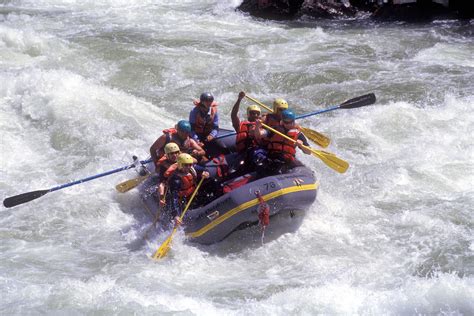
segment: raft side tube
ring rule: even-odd
[[[256,190],[260,191],[264,199],[270,207],[270,215],[292,211],[305,211],[315,200],[318,186],[312,171],[303,165],[292,169],[287,173],[266,177],[247,184],[224,195],[204,206],[196,209],[190,210],[185,217],[185,231],[191,241],[203,244],[211,244],[220,241],[237,229],[247,224],[251,225],[258,222],[258,212],[259,202],[255,195]]]

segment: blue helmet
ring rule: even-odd
[[[200,96],[200,101],[201,103],[206,101],[213,102],[214,100],[214,96],[209,92],[203,92]]]
[[[287,120],[287,121],[291,120],[294,121],[296,117],[295,113],[291,110],[290,109],[286,109],[281,113],[282,119],[283,120]]]
[[[177,130],[179,131],[188,132],[186,133],[191,133],[191,125],[189,121],[185,120],[180,120],[177,124]]]

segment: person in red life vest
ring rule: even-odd
[[[160,202],[160,206],[164,206],[166,204],[165,199],[166,184],[167,180],[165,173],[169,168],[172,165],[177,162],[177,158],[181,152],[179,146],[175,143],[171,142],[166,144],[164,148],[165,155],[160,158],[155,164],[155,170],[158,175],[158,183],[157,190]]]
[[[195,99],[194,103],[195,107],[191,111],[189,115],[189,121],[191,125],[192,133],[192,138],[200,143],[201,146],[205,146],[203,145],[210,142],[217,136],[219,128],[219,119],[217,111],[217,104],[214,100],[214,96],[210,92],[205,92],[201,94],[199,101]]]
[[[189,197],[190,197],[196,188],[199,175],[198,173],[201,173],[201,177],[205,178],[209,178],[209,173],[201,167],[197,165],[193,168],[194,162],[193,157],[186,153],[182,153],[177,157],[177,162],[169,167],[165,174],[168,178],[167,182],[168,188],[168,193],[166,197],[166,207],[169,212],[169,214],[174,220],[175,225],[180,225],[181,223],[179,218]]]
[[[279,98],[278,98],[274,100],[273,105],[273,112],[271,113],[267,113],[262,116],[262,121],[267,125],[273,128],[278,127],[282,118],[282,112],[287,109],[288,109],[288,104],[286,100]]]
[[[234,105],[231,114],[232,125],[237,133],[236,140],[236,148],[239,153],[244,153],[249,149],[253,148],[257,146],[254,135],[256,120],[260,118],[261,110],[258,105],[250,105],[247,109],[247,120],[240,121],[238,114],[239,109],[241,101],[245,96],[245,92],[241,91],[239,94],[238,99]]]
[[[261,132],[255,134],[257,139],[264,136],[267,140],[267,153],[268,165],[264,166],[268,172],[275,173],[273,172],[279,173],[284,171],[283,168],[292,168],[296,165],[295,161],[296,151],[296,147],[298,147],[306,154],[311,154],[311,151],[304,147],[302,145],[309,146],[309,143],[297,124],[295,124],[295,115],[293,111],[289,109],[282,111],[280,125],[275,127],[274,129],[291,138],[297,142],[293,142],[277,134],[262,128],[259,120],[256,124],[260,131]]]
[[[206,154],[203,148],[194,140],[190,137],[191,133],[191,126],[189,122],[185,120],[181,120],[176,124],[175,128],[171,128],[163,130],[163,134],[154,142],[150,148],[150,155],[154,162],[156,168],[159,159],[163,157],[165,153],[164,149],[165,145],[171,142],[176,143],[179,147],[181,152],[190,154],[199,160]]]

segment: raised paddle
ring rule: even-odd
[[[330,139],[326,136],[314,130],[308,128],[302,127],[301,126],[302,133],[312,141],[322,147],[325,148],[329,145],[330,141]],[[270,112],[274,111],[269,107],[257,100],[249,96],[245,95],[245,97],[252,101],[256,103]]]
[[[333,154],[325,151],[316,150],[308,146],[302,145],[305,148],[311,151],[314,156],[319,158],[328,166],[339,173],[343,173],[347,170],[349,166],[348,162],[344,161]],[[278,131],[263,123],[261,123],[263,127],[295,143],[298,142],[297,141]]]
[[[297,116],[296,119],[300,119],[315,115],[321,114],[327,112],[339,109],[349,109],[361,107],[373,104],[375,103],[376,99],[375,95],[372,93],[364,95],[346,101],[342,104],[325,109]],[[223,138],[237,134],[236,132],[232,132],[227,134],[221,135],[214,139],[219,139]]]
[[[118,168],[102,173],[82,179],[78,180],[68,183],[56,186],[50,189],[40,190],[24,193],[10,197],[6,198],[3,202],[4,206],[8,208],[29,202],[45,195],[48,193],[63,189],[72,186],[85,182],[89,181],[112,174],[133,168],[137,165],[135,163],[130,165],[129,165]],[[153,160],[149,159],[150,160],[140,161],[141,164],[145,164],[150,162]]]
[[[319,114],[339,109],[351,109],[365,106],[370,105],[375,103],[376,99],[374,92],[369,94],[363,95],[346,101],[339,105],[330,108],[309,113],[297,116],[296,115],[296,119],[300,119]]]
[[[175,225],[170,235],[161,245],[155,252],[153,256],[151,257],[154,259],[160,259],[164,257],[169,251],[173,237],[176,232],[179,226]],[[193,193],[191,197],[187,203],[180,217],[180,220],[182,220],[190,205],[198,191],[204,179],[205,178],[201,178],[201,179]]]

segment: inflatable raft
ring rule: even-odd
[[[221,184],[224,194],[199,207],[191,208],[184,217],[184,230],[190,241],[202,244],[210,244],[218,242],[235,232],[258,224],[260,203],[256,193],[260,195],[269,207],[270,223],[266,229],[271,233],[273,228],[280,227],[274,222],[274,218],[296,218],[303,214],[315,200],[319,184],[316,179],[313,171],[300,163],[295,167],[282,174],[272,175],[257,179],[255,172],[231,179]],[[139,189],[142,201],[149,212],[155,216],[160,213],[155,192],[156,183],[151,178],[144,182]],[[235,137],[224,137],[219,145],[231,151]],[[206,165],[212,176],[213,164],[212,161]],[[165,213],[161,214],[162,220],[170,222]],[[228,153],[227,160],[232,160],[236,155]],[[222,134],[229,134],[225,130]]]

